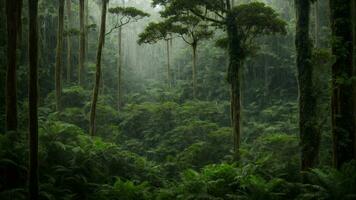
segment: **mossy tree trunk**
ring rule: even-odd
[[[240,69],[243,65],[243,61],[241,47],[241,43],[238,36],[237,30],[237,26],[235,22],[236,21],[235,16],[228,12],[227,14],[226,21],[228,40],[228,49],[229,59],[228,77],[228,81],[231,86],[231,120],[233,132],[234,144],[234,156],[235,160],[240,160],[240,151],[239,153],[240,145],[240,139],[241,125],[240,121],[241,117],[241,103],[240,80],[240,75],[239,73]],[[228,3],[228,9],[231,9],[229,5]],[[229,2],[229,0],[226,1]]]
[[[37,112],[38,92],[38,18],[37,20],[38,12],[38,0],[28,0],[29,12],[29,69],[29,148],[30,146],[29,156],[30,160],[29,165],[29,200],[37,200],[38,198],[39,187],[38,178],[38,116]]]
[[[333,143],[333,159],[335,168],[340,168],[345,163],[354,158],[355,130],[355,125],[353,108],[354,104],[353,97],[353,87],[351,83],[351,79],[353,75],[353,62],[352,25],[352,17],[349,0],[330,0],[331,17],[332,35],[333,39],[332,46],[332,52],[336,60],[332,67],[332,121]]]
[[[7,59],[6,82],[6,92],[5,96],[6,96],[5,102],[6,118],[6,131],[17,131],[17,125],[18,121],[17,116],[17,83],[16,77],[17,59],[18,23],[19,18],[17,13],[19,12],[18,10],[19,6],[18,5],[19,1],[7,0],[6,3],[7,32]]]
[[[61,107],[61,101],[62,85],[61,81],[62,77],[62,58],[63,40],[64,20],[64,0],[59,0],[58,17],[57,39],[56,55],[55,72],[55,79],[56,99],[56,107],[57,111],[60,111]]]
[[[100,84],[101,74],[101,63],[102,51],[105,40],[106,19],[107,7],[107,0],[102,0],[102,7],[100,31],[98,48],[96,58],[96,68],[95,83],[93,93],[91,108],[90,113],[90,123],[89,128],[91,137],[92,136],[94,136],[96,131],[95,125],[96,113],[96,109],[98,98]]]
[[[299,97],[299,124],[301,151],[301,170],[304,171],[316,166],[318,162],[320,141],[320,135],[317,127],[317,123],[316,119],[317,111],[316,99],[314,94],[312,78],[313,78],[312,51],[312,45],[309,33],[309,28],[311,4],[309,0],[296,0],[297,21],[296,28],[296,41],[295,41],[297,52],[297,67],[298,75]]]
[[[78,75],[79,85],[82,85],[83,87],[84,81],[84,71],[85,53],[85,26],[84,11],[85,13],[84,6],[84,0],[79,0],[79,11],[80,25],[80,29],[79,48],[79,64]]]

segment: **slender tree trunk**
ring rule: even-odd
[[[196,62],[196,56],[197,44],[193,44],[192,46],[193,52],[193,56],[192,73],[192,78],[193,94],[193,98],[196,99],[197,85],[197,79],[196,74],[197,70],[196,67],[197,69]]]
[[[17,44],[20,48],[22,41],[22,12],[23,4],[23,0],[18,0],[17,7],[18,5],[17,10]]]
[[[85,28],[85,52],[84,50],[85,54],[85,58],[89,58],[88,54],[89,52],[89,32],[87,28]],[[90,0],[86,0],[85,5],[85,27],[88,27],[89,25],[89,4]]]
[[[120,26],[118,36],[119,49],[118,62],[118,110],[120,110],[121,109],[123,104],[122,97],[123,92],[122,89],[122,29]]]
[[[353,29],[353,76],[356,77],[356,1],[354,0],[352,1],[351,2],[352,15]],[[354,105],[354,115],[356,112],[356,82],[355,80],[353,84],[354,96],[354,101],[353,99]],[[354,159],[356,159],[356,139],[354,141]],[[354,117],[354,124],[356,124],[356,117]],[[356,126],[355,128],[355,132],[354,137],[356,138]]]
[[[123,106],[124,105],[123,98],[123,93],[122,76],[122,71],[123,73],[122,67],[123,63],[122,65],[123,54],[122,49],[123,48],[122,43],[122,27],[119,28],[118,39],[118,70],[118,91],[118,110],[120,110]],[[122,1],[122,5],[125,6],[125,1]]]
[[[62,88],[61,84],[62,70],[62,58],[63,38],[64,18],[64,0],[59,0],[58,17],[58,21],[57,40],[56,55],[55,74],[55,78],[56,98],[56,108],[58,112],[61,108],[61,98]]]
[[[309,34],[310,8],[311,7],[310,0],[296,0],[297,17],[296,34],[296,41],[295,41],[297,52],[297,67],[298,73],[299,95],[299,124],[301,144],[301,170],[304,171],[316,166],[318,162],[320,141],[320,135],[316,125],[317,110],[316,99],[314,94],[312,78],[313,76],[313,66],[311,62],[312,56],[312,46]]]
[[[85,53],[85,32],[84,7],[84,0],[79,0],[79,10],[80,26],[80,30],[79,55],[79,66],[78,73],[79,85],[83,85],[84,81],[84,71]]]
[[[38,12],[38,0],[28,0],[29,12],[29,73],[29,149],[30,147],[29,155],[30,159],[29,166],[29,200],[37,200],[39,191],[38,174],[38,116],[37,112],[38,92],[38,54],[38,22],[37,18]]]
[[[335,56],[336,60],[332,67],[332,121],[333,143],[333,148],[334,152],[333,159],[335,168],[340,168],[345,163],[354,158],[355,128],[353,108],[354,104],[353,99],[353,89],[352,84],[349,83],[353,74],[352,62],[353,62],[352,28],[350,2],[349,0],[330,0],[331,15],[332,33],[333,38],[332,49],[333,55]]]
[[[241,125],[240,121],[241,119],[240,115],[241,109],[241,103],[240,80],[239,73],[240,69],[243,65],[243,58],[241,58],[241,44],[237,32],[237,26],[235,22],[236,20],[232,13],[228,13],[226,18],[226,22],[228,38],[228,46],[229,60],[228,77],[228,81],[231,86],[231,120],[233,132],[234,144],[234,159],[239,161],[240,157],[240,151],[239,153],[240,145],[240,137]],[[228,9],[231,9],[229,4],[227,4]],[[229,3],[229,0],[225,1]]]
[[[17,48],[18,24],[17,22],[19,17],[17,13],[18,5],[17,6],[18,1],[11,0],[7,0],[6,3],[7,28],[7,61],[6,84],[6,98],[5,102],[6,118],[6,130],[11,131],[17,131],[17,86],[16,79],[17,57]]]
[[[68,83],[70,83],[71,79],[71,72],[72,66],[71,68],[72,62],[72,57],[71,40],[71,36],[69,35],[67,35],[67,73],[66,78]],[[72,24],[71,20],[71,0],[67,0],[66,4],[67,6],[67,30],[70,30],[72,26],[70,25]]]
[[[170,59],[170,49],[169,44],[170,40],[166,40],[166,44],[167,58],[167,79],[169,88],[171,88],[172,87],[171,76]]]
[[[315,41],[315,47],[318,48],[319,48],[320,44],[319,39],[319,1],[315,1],[314,4],[314,13],[315,21],[315,25],[314,29],[315,28],[314,32],[315,38],[314,37]]]
[[[90,135],[93,136],[95,135],[95,131],[96,131],[95,127],[96,109],[98,97],[100,83],[101,73],[101,61],[102,51],[105,39],[106,18],[107,6],[107,0],[103,0],[102,3],[102,8],[101,21],[100,32],[98,48],[96,58],[96,71],[95,84],[94,88],[92,101],[90,115],[90,126],[89,124],[90,130]]]

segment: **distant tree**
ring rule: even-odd
[[[86,40],[85,36],[86,32],[84,14],[85,16],[85,5],[84,0],[79,0],[79,7],[80,29],[79,48],[79,62],[78,77],[79,85],[83,85],[84,73],[85,51],[85,40]]]
[[[6,0],[6,8],[7,30],[7,59],[6,82],[6,92],[5,97],[6,95],[5,104],[6,104],[5,108],[6,112],[6,130],[11,131],[17,131],[17,125],[18,121],[17,116],[17,77],[16,73],[17,63],[17,57],[18,35],[19,35],[18,31],[19,25],[18,21],[20,18],[21,13],[19,10],[19,5],[20,1]]]
[[[147,43],[152,44],[156,43],[161,40],[163,40],[166,42],[167,62],[167,82],[170,88],[172,84],[172,74],[170,64],[170,53],[169,42],[174,38],[174,34],[172,33],[177,33],[182,34],[186,31],[179,26],[172,24],[171,21],[163,21],[158,23],[152,22],[150,23],[140,35],[139,33],[139,38],[138,43],[140,44]]]
[[[28,0],[29,20],[29,40],[28,38],[29,50],[28,54],[29,56],[29,161],[30,159],[29,166],[29,200],[37,200],[39,191],[38,174],[38,116],[37,112],[38,106],[37,104],[38,100],[38,18],[37,20],[38,12],[38,0]]]
[[[108,0],[102,0],[101,22],[100,29],[99,41],[96,58],[96,68],[95,83],[93,91],[92,104],[91,102],[90,118],[89,131],[91,136],[94,136],[96,131],[95,125],[96,113],[96,109],[98,98],[100,84],[101,74],[101,64],[102,50],[104,45],[105,39],[106,20],[107,6]]]
[[[66,75],[66,79],[68,83],[71,81],[71,76],[72,66],[71,68],[72,62],[72,52],[71,41],[71,37],[67,36],[67,64]],[[67,25],[67,30],[70,30],[72,27],[71,6],[71,0],[66,0]]]
[[[195,100],[197,93],[197,56],[197,48],[199,44],[202,40],[208,39],[212,37],[213,33],[209,28],[207,24],[199,18],[195,16],[188,13],[188,14],[180,16],[179,16],[172,17],[168,20],[172,22],[170,23],[174,23],[182,28],[178,29],[173,29],[173,31],[177,30],[180,32],[177,32],[186,44],[187,43],[192,49],[192,89],[193,93],[192,96]]]
[[[118,33],[118,64],[117,68],[118,74],[118,106],[118,110],[120,110],[124,104],[123,100],[122,79],[122,53],[123,55],[122,48],[122,29],[124,26],[133,22],[137,22],[139,20],[149,16],[149,14],[137,9],[133,7],[115,7],[113,8],[109,8],[109,12],[114,15],[116,16],[115,23],[116,21],[115,25],[112,26],[110,30],[106,35],[110,34],[111,32],[115,30],[119,30]]]
[[[286,33],[285,29],[286,23],[278,18],[278,14],[271,8],[260,2],[255,2],[247,4],[242,4],[234,7],[229,0],[198,0],[194,1],[186,0],[153,0],[153,5],[161,5],[166,7],[166,15],[175,16],[185,14],[189,12],[202,19],[211,23],[211,26],[219,27],[226,31],[227,37],[224,42],[228,49],[229,62],[228,73],[228,81],[231,86],[231,118],[233,130],[235,158],[239,160],[240,134],[240,123],[241,119],[240,114],[241,112],[240,71],[247,56],[251,54],[251,49],[254,39],[261,35],[280,33]]]
[[[58,112],[61,108],[61,103],[62,83],[62,55],[63,43],[64,23],[64,5],[65,1],[63,0],[59,0],[58,15],[58,19],[57,38],[56,57],[55,70],[55,80],[56,100],[56,108]]]
[[[354,152],[355,154],[355,121],[354,106],[352,81],[353,71],[353,65],[352,22],[352,15],[350,7],[351,3],[349,0],[330,0],[332,37],[332,52],[335,57],[335,62],[332,67],[332,125],[334,154],[333,156],[334,166],[338,168],[355,157]]]

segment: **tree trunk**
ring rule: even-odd
[[[20,48],[22,41],[22,12],[23,4],[23,0],[18,0],[17,7],[18,5],[17,10],[17,44]]]
[[[241,104],[240,81],[240,77],[239,71],[242,66],[244,57],[242,57],[241,44],[238,35],[237,30],[237,26],[235,22],[235,18],[233,14],[229,13],[226,18],[228,41],[229,60],[228,77],[228,81],[231,86],[231,120],[233,132],[234,144],[234,159],[239,161],[240,157],[239,149],[240,147],[240,130],[241,125],[240,120]]]
[[[38,198],[39,187],[38,180],[38,116],[37,112],[38,92],[38,54],[38,23],[37,19],[38,9],[38,0],[29,0],[28,4],[29,8],[29,71],[29,149],[30,147],[29,155],[30,159],[29,166],[29,200],[37,200]]]
[[[62,88],[61,84],[62,68],[62,57],[63,37],[64,17],[64,0],[59,0],[58,17],[58,21],[57,40],[56,55],[55,74],[55,78],[56,98],[56,107],[57,111],[60,111],[61,107],[61,93]]]
[[[315,25],[314,29],[315,28],[314,32],[315,38],[314,37],[315,41],[315,47],[318,48],[319,48],[320,44],[319,39],[319,1],[315,1],[314,4],[314,13],[315,21]]]
[[[78,73],[79,85],[83,85],[84,80],[84,71],[85,53],[85,32],[84,7],[84,0],[79,0],[79,8],[80,26],[80,32],[79,56],[79,66]]]
[[[120,110],[121,109],[123,104],[122,97],[123,92],[122,89],[122,29],[120,26],[118,36],[119,49],[118,62],[118,110]]]
[[[101,61],[102,51],[105,39],[106,18],[107,6],[107,0],[103,0],[102,2],[102,6],[101,23],[99,41],[97,53],[96,58],[96,71],[95,84],[93,94],[91,109],[90,114],[90,126],[89,124],[90,130],[90,135],[93,136],[95,135],[95,124],[96,112],[96,108],[98,97],[100,83],[101,73]]]
[[[196,71],[197,72],[196,66],[197,68],[196,63],[196,56],[197,44],[193,44],[192,46],[193,52],[193,56],[192,73],[192,78],[193,94],[193,99],[196,99],[197,83]]]
[[[6,84],[6,100],[5,104],[6,116],[6,131],[17,131],[17,87],[16,79],[17,57],[17,48],[18,22],[17,24],[18,18],[18,4],[17,6],[18,1],[11,0],[7,0],[6,3],[7,28],[7,61]]]
[[[87,27],[89,26],[89,4],[90,0],[86,0],[85,5],[85,28],[86,26],[85,31],[85,51],[84,49],[85,54],[85,58],[89,58],[88,54],[89,52],[89,32]]]
[[[169,88],[173,87],[172,86],[171,77],[170,60],[170,52],[169,41],[171,40],[166,40],[166,44],[167,58],[167,79]]]
[[[333,143],[333,159],[335,168],[340,168],[345,163],[353,159],[354,157],[355,129],[353,107],[353,93],[352,95],[353,87],[350,83],[353,73],[352,64],[353,60],[352,29],[350,2],[349,0],[330,0],[332,32],[333,39],[332,48],[332,52],[336,59],[336,60],[332,67],[332,121]]]
[[[352,16],[353,28],[353,76],[356,77],[356,1],[351,1]],[[353,99],[354,105],[354,115],[356,112],[356,82],[355,80],[353,84],[354,96],[354,101]],[[354,141],[354,159],[356,159],[356,139]],[[354,117],[354,124],[356,125],[356,117]],[[356,127],[355,128],[355,132],[354,137],[356,138]]]
[[[123,56],[122,47],[123,49],[122,42],[122,27],[119,28],[118,39],[118,75],[118,110],[120,110],[123,106],[124,105],[123,98],[123,94],[122,77],[122,64]],[[125,1],[122,1],[122,5],[124,8],[125,4]]]
[[[299,124],[301,144],[301,170],[304,171],[316,166],[318,162],[320,141],[320,135],[316,125],[317,124],[316,117],[317,117],[316,100],[314,93],[312,80],[313,74],[313,66],[311,62],[312,56],[312,46],[309,34],[310,8],[310,0],[296,0],[297,19],[296,32],[296,41],[295,41],[297,53],[297,67],[298,73],[299,95]]]
[[[70,83],[71,79],[71,68],[72,62],[71,64],[72,58],[71,41],[71,37],[68,33],[67,38],[67,73],[66,78],[68,83]],[[71,20],[71,0],[67,0],[66,4],[67,6],[67,30],[70,30],[72,26],[70,25],[72,24]]]

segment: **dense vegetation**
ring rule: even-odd
[[[173,200],[268,199],[331,200],[356,199],[356,90],[354,74],[356,70],[356,3],[352,0],[159,0],[27,0],[0,0],[0,200],[39,199],[54,200],[99,200],[103,199],[138,200]]]

